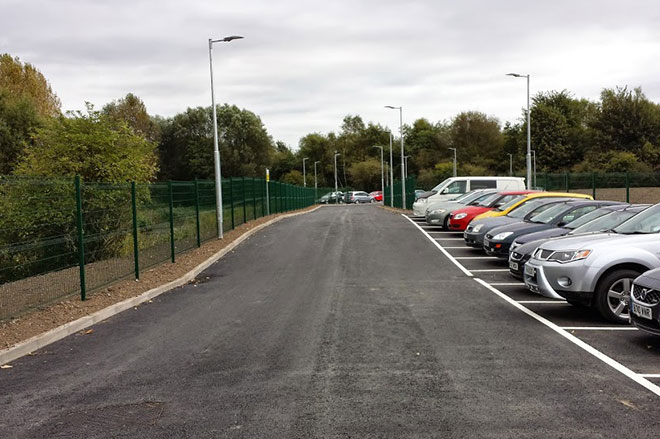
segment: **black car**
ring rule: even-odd
[[[525,265],[537,248],[546,241],[564,236],[570,236],[594,233],[600,233],[611,230],[638,213],[649,207],[651,205],[613,205],[600,208],[568,224],[564,228],[560,228],[524,235],[515,239],[511,246],[509,254],[509,268],[512,275],[517,278],[522,279]],[[568,231],[563,235],[556,235],[557,231]],[[599,216],[603,212],[607,213]]]
[[[537,214],[532,217],[521,222],[491,229],[485,236],[483,244],[483,248],[488,255],[509,259],[509,249],[514,240],[520,236],[541,231],[560,227],[564,227],[569,223],[603,206],[613,204],[621,204],[616,202],[608,201],[578,200],[580,201],[566,201],[554,204],[543,212]]]
[[[555,203],[569,199],[561,197],[540,197],[528,200],[506,215],[472,220],[464,232],[465,244],[471,247],[479,248],[483,248],[483,243],[486,233],[497,227],[520,222],[543,211]]]
[[[630,307],[630,319],[633,325],[643,331],[656,335],[660,335],[660,269],[655,269],[646,272],[635,279],[631,288]]]

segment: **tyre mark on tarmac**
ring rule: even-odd
[[[566,330],[528,308],[522,305],[525,303],[544,303],[547,301],[517,301],[511,298],[506,294],[502,292],[490,283],[475,277],[474,280],[510,304],[547,327],[574,344],[656,395],[660,397],[660,387],[650,381],[642,374],[637,373],[570,333]],[[508,272],[510,269],[474,269],[468,270],[453,256],[438,243],[439,240],[464,240],[461,238],[440,239],[432,236],[414,220],[407,215],[401,214],[416,227],[432,242],[457,266],[468,276],[473,276],[473,273],[484,272]],[[563,303],[558,300],[557,303]]]

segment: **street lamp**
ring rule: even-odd
[[[391,132],[390,133],[390,150],[389,148],[390,156],[389,166],[390,170],[390,206],[393,207],[394,192],[393,161],[392,149],[393,143],[393,136]]]
[[[224,38],[216,40],[210,39],[208,41],[209,53],[210,75],[213,119],[214,143],[214,166],[216,194],[216,210],[218,230],[218,238],[223,239],[223,213],[221,179],[221,172],[220,157],[218,145],[218,134],[216,108],[214,94],[214,85],[213,68],[212,51],[213,43],[226,42],[230,42],[237,39],[242,39],[242,36],[228,36]]]
[[[306,187],[306,176],[305,161],[309,159],[308,157],[304,158],[303,159],[303,171],[304,187]]]
[[[514,175],[513,174],[512,169],[512,158],[513,154],[509,153],[508,153],[510,161],[509,177],[510,176]]]
[[[385,188],[384,181],[384,166],[383,155],[384,153],[383,146],[373,146],[373,148],[379,148],[381,153],[381,192],[384,198],[384,186]]]
[[[412,157],[410,156],[412,155],[406,155],[405,157],[404,155],[405,171],[405,178],[408,178],[408,158]]]
[[[314,164],[314,173],[315,191],[315,198],[318,199],[317,182],[317,164],[321,162],[319,161],[315,161]]]
[[[535,150],[531,150],[532,154],[533,164],[532,168],[533,170],[533,186],[535,187],[537,186],[536,169],[536,154]]]
[[[527,174],[527,188],[530,189],[532,188],[531,153],[531,139],[530,116],[530,74],[525,75],[514,73],[509,73],[506,75],[518,78],[527,78],[527,152],[526,156]]]
[[[457,152],[456,148],[448,148],[449,150],[453,150],[453,177],[457,177],[457,163],[456,152]]]
[[[402,170],[401,168],[402,178],[402,208],[406,210],[406,200],[405,193],[406,195],[405,182],[404,156],[404,143],[402,127],[402,106],[397,107],[388,105],[384,108],[393,109],[398,109],[400,113],[400,125],[401,147],[401,162]]]
[[[337,156],[342,155],[336,151],[335,150],[334,159],[334,170],[335,190],[335,196],[336,204],[338,204],[338,193],[337,174]]]

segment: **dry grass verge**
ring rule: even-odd
[[[200,247],[178,255],[176,264],[164,263],[141,273],[139,281],[133,280],[121,281],[93,294],[89,299],[83,302],[77,297],[67,299],[49,306],[35,309],[15,319],[0,323],[0,350],[8,348],[22,341],[83,317],[122,301],[139,295],[149,290],[178,279],[215,254],[244,234],[254,228],[264,223],[280,216],[292,213],[288,212],[260,218],[244,224],[229,232],[225,233],[223,240],[212,240],[205,243]],[[297,211],[302,212],[314,209],[316,205]]]

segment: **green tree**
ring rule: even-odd
[[[507,161],[503,159],[503,150],[504,140],[498,119],[480,112],[471,111],[458,114],[453,120],[450,129],[451,143],[457,150],[457,162],[462,163],[470,163],[482,165],[490,169],[503,171],[508,165]]]
[[[282,182],[300,186],[304,185],[303,184],[303,177],[302,172],[299,171],[294,169],[288,172],[282,176],[281,180]]]
[[[58,116],[61,112],[61,104],[59,99],[52,90],[50,85],[41,72],[40,72],[32,65],[28,63],[22,63],[18,57],[14,58],[5,53],[0,55],[0,89],[7,91],[10,95],[27,97],[32,100],[38,114],[42,117],[53,117]]]
[[[123,121],[138,134],[153,142],[157,142],[159,136],[157,123],[148,113],[144,102],[138,97],[129,92],[125,97],[104,105],[102,112],[115,122]]]
[[[33,101],[23,96],[15,97],[10,96],[8,92],[0,89],[0,175],[11,173],[19,159],[31,142],[31,137],[37,127],[41,125],[41,120],[34,106]]]
[[[380,190],[381,186],[381,165],[380,160],[370,158],[364,161],[352,164],[349,169],[349,173],[351,178],[351,185],[356,188],[367,191]]]
[[[79,175],[86,181],[97,181],[113,183],[131,181],[145,182],[150,181],[155,177],[157,169],[155,145],[134,132],[126,123],[113,121],[101,113],[95,110],[88,104],[87,112],[70,113],[68,117],[62,116],[49,120],[42,128],[38,129],[34,137],[35,143],[27,152],[17,167],[15,173],[19,175],[58,176],[70,176]]]

